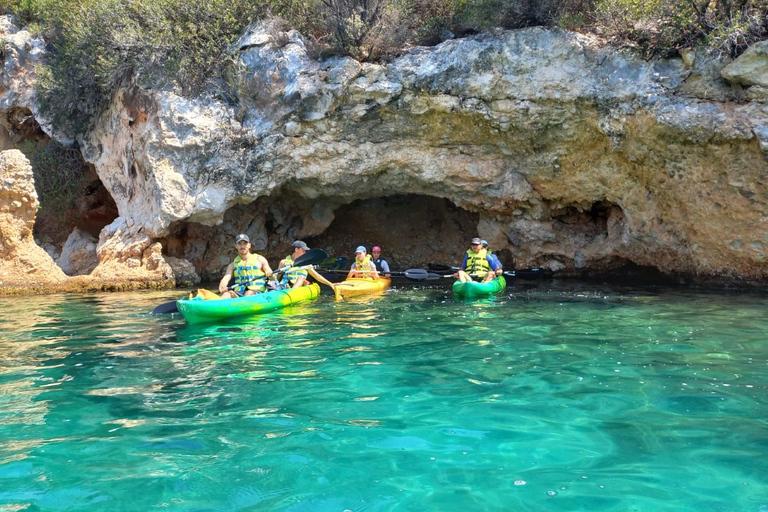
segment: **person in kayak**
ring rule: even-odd
[[[352,278],[378,278],[378,272],[375,265],[372,260],[370,255],[367,254],[367,249],[363,246],[358,246],[355,252],[355,259],[347,276],[347,279]]]
[[[382,250],[380,246],[373,246],[371,254],[372,254],[372,258],[378,272],[384,275],[384,277],[391,278],[391,272],[388,263],[385,259],[381,257]]]
[[[273,273],[266,258],[258,254],[249,252],[252,248],[248,235],[240,234],[235,237],[235,245],[239,255],[229,264],[219,285],[219,290],[222,298],[233,298],[243,296],[248,296],[264,292],[267,278]],[[228,284],[234,275],[234,287],[230,290]]]
[[[287,269],[283,273],[280,288],[297,288],[301,286],[310,284],[307,279],[308,270],[297,267],[292,268],[295,260],[307,253],[310,249],[305,242],[298,240],[291,243],[292,250],[291,254],[279,262],[278,266],[278,270],[285,268]]]
[[[476,237],[471,240],[470,247],[466,253],[458,271],[453,275],[462,282],[474,281],[487,282],[496,277],[496,270],[500,268],[483,247],[481,239]]]
[[[495,261],[498,266],[495,272],[497,277],[503,273],[503,266],[500,261],[497,255],[488,249],[488,241],[482,238],[481,242],[488,255]]]

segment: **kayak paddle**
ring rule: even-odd
[[[340,270],[344,268],[347,264],[348,258],[343,256],[341,257],[329,258],[319,264],[320,269],[324,271],[331,271]]]
[[[425,269],[409,269],[404,272],[405,277],[411,280],[417,281],[430,280],[434,280],[439,279],[445,277],[452,277],[452,274],[448,275],[442,275],[424,270]]]
[[[506,271],[502,274],[506,277],[531,278],[543,277],[547,273],[541,268],[530,268],[526,269],[519,269],[510,271]],[[459,270],[459,267],[455,267],[434,263],[428,263],[427,267],[430,271],[442,273],[447,272],[455,272]]]
[[[433,280],[450,277],[454,277],[454,274],[449,274],[443,275],[422,269],[408,269],[404,274],[406,278],[416,281]],[[527,269],[511,271],[505,271],[501,274],[506,277],[538,277],[543,275],[542,269],[538,268],[531,269]]]

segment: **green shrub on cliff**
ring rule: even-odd
[[[620,44],[628,44],[638,48],[648,55],[671,55],[683,48],[703,46],[715,53],[737,56],[753,43],[768,37],[768,0],[598,0],[595,5],[593,27],[595,31]]]
[[[43,227],[47,232],[68,234],[74,224],[78,222],[78,209],[73,207],[77,199],[83,197],[88,186],[95,178],[95,173],[88,174],[88,166],[84,161],[79,150],[64,147],[52,139],[44,142],[26,141],[23,152],[29,159],[33,170],[36,190],[38,194],[39,206],[37,217],[36,229]]]
[[[185,93],[195,93],[203,89],[209,79],[220,74],[226,63],[226,53],[230,45],[253,20],[264,16],[266,7],[264,3],[235,0],[87,0],[17,0],[15,10],[24,20],[35,21],[45,37],[52,52],[38,84],[43,113],[57,126],[73,134],[85,132],[91,119],[100,112],[116,89],[134,79],[145,85],[155,85],[162,80],[171,80],[180,85]]]
[[[304,35],[318,54],[345,54],[367,61],[386,60],[415,44],[435,44],[449,38],[500,27],[509,29],[539,25],[564,27],[602,35],[618,44],[634,46],[648,55],[674,53],[685,46],[704,45],[715,51],[736,56],[755,41],[768,37],[768,0],[193,0],[0,0],[0,9],[15,13],[20,22],[38,27],[48,42],[50,57],[38,83],[43,112],[56,126],[72,135],[85,132],[94,116],[100,113],[118,87],[134,79],[148,88],[169,80],[191,95],[227,76],[226,70],[233,58],[228,49],[249,24],[268,16],[280,16]]]

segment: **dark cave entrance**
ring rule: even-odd
[[[470,212],[456,206],[449,200],[437,197],[417,195],[395,195],[357,200],[339,207],[334,211],[335,219],[323,233],[310,237],[306,241],[310,246],[323,248],[331,256],[352,258],[356,247],[363,244],[370,253],[372,246],[377,245],[382,247],[384,258],[388,260],[392,268],[400,270],[424,266],[430,262],[452,266],[459,264],[471,238],[477,235],[479,214]]]
[[[34,228],[34,237],[50,252],[52,246],[58,253],[72,230],[78,228],[97,238],[101,230],[119,216],[115,202],[100,180],[92,165],[84,161],[78,147],[66,147],[53,140],[45,134],[29,109],[16,109],[5,114],[0,125],[0,146],[3,150],[18,149],[26,156],[32,166],[39,203],[39,208]]]

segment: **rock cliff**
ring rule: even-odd
[[[25,156],[18,150],[7,150],[0,153],[0,287],[7,290],[24,289],[32,291],[48,288],[55,288],[66,280],[66,276],[45,251],[35,243],[32,233],[37,209],[39,204],[37,194],[33,185],[31,166]]]
[[[765,46],[759,45],[732,63],[686,52],[682,58],[647,61],[575,33],[537,28],[480,35],[413,50],[387,65],[363,64],[349,58],[311,59],[300,35],[258,24],[243,35],[236,48],[240,63],[235,87],[226,97],[212,93],[189,99],[172,88],[153,90],[132,87],[121,90],[80,146],[117,205],[119,217],[101,231],[94,278],[145,272],[148,280],[171,283],[194,272],[208,279],[218,275],[233,255],[232,239],[239,231],[248,233],[257,250],[279,260],[292,240],[300,237],[335,254],[350,255],[355,245],[379,243],[404,268],[432,261],[457,262],[470,236],[486,237],[508,267],[539,266],[567,274],[611,270],[629,264],[656,268],[664,274],[700,280],[761,284],[768,278],[768,102]],[[35,113],[34,98],[13,96],[14,86],[5,85],[0,104],[5,113],[23,107]],[[3,84],[10,84],[29,65],[6,55]],[[38,120],[56,138],[55,130]]]

